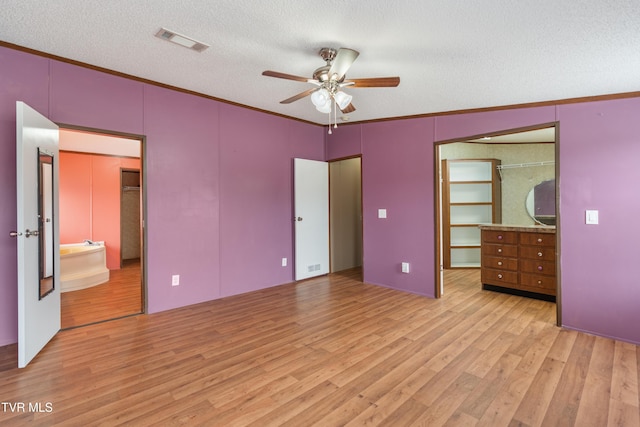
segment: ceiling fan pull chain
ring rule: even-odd
[[[329,112],[329,119],[328,130],[328,134],[332,134],[331,123],[331,109]],[[330,107],[333,107],[333,104],[330,99]]]

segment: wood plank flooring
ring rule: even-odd
[[[61,293],[61,329],[76,327],[141,313],[143,308],[140,259],[125,262],[120,270],[111,270],[109,281],[103,284],[80,290]]]
[[[184,425],[223,426],[559,426],[639,426],[640,347],[630,344],[555,327],[555,307],[552,303],[481,290],[478,270],[447,271],[445,297],[436,300],[362,283],[355,270],[150,315],[135,316],[60,332],[25,370],[16,369],[16,345],[0,348],[0,397],[3,402],[41,405],[42,412],[13,410],[0,407],[0,425],[83,426],[102,425],[151,426]]]

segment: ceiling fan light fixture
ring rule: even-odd
[[[322,113],[331,113],[331,101],[329,98],[325,103],[325,104],[317,106],[316,107],[317,110]]]
[[[334,98],[341,110],[346,108],[351,102],[353,97],[350,95],[342,91],[337,91],[339,92],[335,93]]]
[[[317,90],[311,94],[311,100],[314,105],[318,109],[324,106],[325,106],[330,99],[330,94],[327,89],[323,88]]]

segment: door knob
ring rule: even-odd
[[[296,217],[298,218],[294,218],[294,221],[301,221],[304,219],[301,217]]]
[[[22,235],[22,233],[21,232],[11,231],[10,233],[10,237],[17,237]]]
[[[27,229],[25,231],[25,237],[27,237],[27,238],[31,236],[37,236],[39,235],[39,231],[37,230],[29,231],[31,230]]]

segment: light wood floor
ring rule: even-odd
[[[328,276],[150,315],[135,316],[60,332],[33,362],[23,370],[16,369],[16,346],[0,347],[0,395],[2,401],[51,403],[51,413],[14,413],[0,410],[0,425],[104,425],[307,426],[370,425],[405,426],[640,426],[639,394],[640,350],[639,346],[555,327],[555,304],[481,290],[477,270],[447,272],[446,297],[436,300],[366,284],[354,279],[358,272]]]
[[[143,305],[140,260],[126,261],[120,270],[111,270],[109,281],[103,284],[80,290],[61,293],[61,327],[65,329],[141,313]]]

